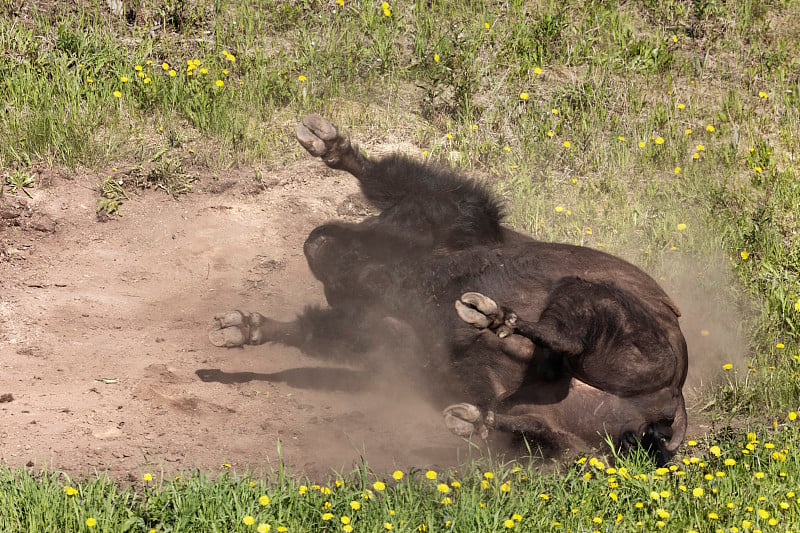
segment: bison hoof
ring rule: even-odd
[[[480,293],[474,292],[469,292],[464,294],[455,303],[456,312],[463,321],[477,328],[482,329],[488,328],[501,338],[506,338],[514,333],[518,318],[516,314],[508,310],[504,310],[492,299]]]
[[[248,344],[258,344],[258,326],[261,316],[257,313],[243,313],[236,310],[215,315],[212,329],[209,333],[209,339],[212,344],[219,347],[238,347]]]
[[[488,436],[488,428],[484,420],[479,408],[471,404],[463,403],[448,406],[443,412],[446,427],[455,434],[462,437],[468,438],[477,433],[481,438],[486,439]],[[494,414],[489,411],[487,418],[493,422],[494,418]]]

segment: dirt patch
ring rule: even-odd
[[[301,247],[310,230],[328,219],[357,219],[369,213],[353,179],[307,161],[254,182],[251,171],[232,172],[222,180],[203,179],[192,194],[174,199],[158,191],[145,191],[123,205],[122,216],[101,224],[95,216],[100,175],[53,173],[49,187],[33,191],[31,199],[7,195],[0,203],[0,458],[10,466],[51,467],[78,474],[104,470],[119,478],[139,478],[142,472],[196,468],[214,472],[226,463],[239,470],[277,470],[278,452],[291,470],[318,477],[359,464],[364,460],[375,470],[416,467],[446,467],[482,454],[480,449],[447,432],[439,412],[414,391],[414,385],[390,376],[374,376],[358,368],[332,366],[280,345],[226,349],[213,347],[206,338],[214,313],[236,308],[259,311],[268,316],[292,316],[306,305],[324,302],[320,284],[310,275]]]
[[[277,468],[279,440],[283,458],[292,469],[314,476],[360,464],[362,457],[379,470],[416,465],[449,465],[471,453],[466,444],[445,430],[439,412],[410,391],[412,385],[365,374],[360,368],[332,367],[290,348],[272,345],[231,350],[213,347],[206,339],[214,312],[237,308],[290,316],[308,304],[323,303],[322,288],[307,269],[301,247],[309,231],[324,220],[363,216],[369,209],[359,199],[356,183],[315,163],[302,163],[252,187],[252,172],[230,173],[223,181],[203,180],[192,194],[175,199],[157,191],[146,191],[122,205],[123,216],[101,224],[95,217],[100,176],[87,173],[52,179],[49,187],[32,191],[32,199],[7,194],[0,202],[0,396],[0,460],[12,466],[52,467],[75,473],[109,470],[116,477],[137,476],[144,470],[199,468],[213,471],[225,463],[239,469]]]

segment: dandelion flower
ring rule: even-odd
[[[127,83],[129,80],[130,79],[126,76],[121,76],[120,78],[120,82],[123,83]]]
[[[307,80],[306,76],[305,76],[301,74],[301,75],[298,76],[298,81],[303,82]]]
[[[145,77],[143,80],[144,85],[145,84],[149,84],[151,80],[149,77]]]
[[[90,517],[86,519],[85,523],[87,527],[91,528],[95,526],[97,524],[96,519],[92,518],[94,517]]]
[[[168,73],[170,77],[174,77],[178,74],[177,73],[174,69],[170,69]]]
[[[794,421],[796,420],[798,416],[796,412],[792,411],[788,413],[788,418],[790,421]]]
[[[556,206],[555,209],[556,212],[558,213],[562,212],[564,208],[561,206]]]
[[[678,103],[676,107],[678,108],[676,109],[683,110],[685,107],[686,106],[682,103]]]
[[[508,529],[511,529],[515,527],[516,523],[511,519],[506,519],[504,522],[504,527]]]
[[[140,72],[144,69],[143,68],[142,66],[137,64],[134,68],[135,71]]]
[[[664,143],[664,139],[661,137],[656,137],[654,142],[659,145],[663,144]]]
[[[491,24],[489,22],[485,22],[484,25],[485,29],[487,29],[487,30],[491,28]]]
[[[393,525],[389,522],[384,522],[383,526],[385,530],[390,531],[393,529]]]
[[[257,527],[257,533],[267,533],[269,532],[271,528],[272,527],[265,523],[260,523]]]
[[[380,481],[376,481],[373,485],[373,486],[377,491],[381,491],[385,490],[385,485],[384,483]]]
[[[215,85],[218,87],[222,87],[224,86],[224,82],[220,79],[218,79],[215,81]]]
[[[735,466],[736,462],[735,460],[731,458],[727,458],[724,462],[725,466]]]
[[[749,257],[749,252],[745,251],[747,250],[742,250],[740,254],[741,259],[744,261],[746,261]]]
[[[687,230],[687,225],[684,223],[679,223],[677,226],[677,230],[680,231],[684,231],[686,228]]]
[[[565,140],[567,141],[564,141],[563,146],[566,148],[570,148],[571,146],[571,142],[569,140]]]
[[[692,131],[690,128],[686,128],[684,133],[688,136],[689,135],[693,132]]]
[[[559,114],[559,110],[554,108],[551,111],[551,112],[553,115],[557,115]]]
[[[322,519],[326,521],[330,521],[333,517],[335,515],[331,514],[333,513],[327,512],[322,514]]]
[[[244,517],[243,517],[242,521],[245,525],[249,526],[254,525],[255,521],[254,517],[248,515]]]
[[[167,62],[163,62],[161,66],[164,71],[168,71],[169,69],[170,68],[168,63]]]
[[[535,67],[534,70],[534,74],[539,75],[541,75],[543,72],[541,68],[539,67]]]
[[[721,450],[718,446],[714,445],[709,448],[709,452],[713,455],[717,457],[719,457],[721,454]]]
[[[77,490],[71,486],[64,486],[63,490],[67,496],[73,496],[79,493]]]
[[[529,93],[525,92],[521,92],[519,96],[520,99],[524,101],[528,100],[529,98]]]
[[[261,495],[258,500],[260,505],[263,506],[268,506],[270,502],[270,498],[266,495]]]
[[[351,520],[347,515],[343,515],[340,519],[341,523],[346,525],[350,524]]]
[[[724,364],[722,368],[727,371],[730,371],[733,367],[733,365],[729,363],[725,364]]]
[[[447,484],[443,483],[441,483],[437,485],[437,487],[438,491],[442,493],[446,493],[450,492],[450,488]]]
[[[439,63],[440,59],[440,56],[438,54],[434,54],[434,61],[435,63]]]
[[[700,157],[698,152],[694,152],[696,153],[693,153],[692,157],[694,160],[698,160],[699,158]]]
[[[681,170],[681,168],[680,166],[676,166],[674,169],[674,174],[679,174]]]
[[[712,125],[707,125],[705,129],[706,129],[707,132],[712,133],[715,131],[715,127]]]
[[[625,141],[625,137],[621,135],[619,136],[618,137],[618,141],[623,142]]]
[[[719,517],[717,513],[713,512],[709,512],[706,517],[710,520],[717,520]]]
[[[555,134],[553,130],[549,130],[547,133],[548,137],[550,138],[554,137]]]
[[[337,0],[336,3],[340,7],[344,5],[344,0]]]
[[[152,474],[148,473],[145,473],[143,476],[143,481],[145,482],[149,482],[153,480]]]
[[[500,491],[506,493],[510,492],[511,490],[511,488],[510,483],[506,482],[500,485]]]
[[[354,511],[358,511],[361,507],[361,506],[360,502],[354,500],[352,501],[351,501],[349,505]]]
[[[705,146],[701,144],[699,144],[696,146],[696,150],[699,152],[705,151]]]
[[[113,92],[113,96],[117,98],[121,98],[122,94],[119,90],[117,90]]]
[[[301,495],[305,494],[307,492],[308,488],[306,485],[301,485],[298,489],[298,493]]]
[[[656,514],[659,518],[663,520],[669,518],[670,514],[669,512],[664,509],[660,508],[656,510]]]
[[[759,93],[759,97],[763,99],[769,98],[768,97],[768,93],[762,91],[760,92]]]
[[[641,141],[638,143],[638,147],[640,148],[644,148],[646,145],[647,144],[643,141]]]
[[[701,487],[697,487],[692,490],[692,495],[697,498],[703,497],[704,493],[704,489]]]
[[[777,343],[776,346],[777,349],[784,349],[785,347],[786,346],[782,343]]]
[[[432,470],[428,470],[425,475],[426,478],[430,480],[434,480],[437,478],[437,474],[436,472]]]

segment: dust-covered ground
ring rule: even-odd
[[[76,474],[108,471],[117,478],[139,477],[142,472],[196,468],[214,472],[227,463],[239,471],[277,469],[279,454],[292,471],[317,477],[366,462],[371,468],[445,467],[481,454],[480,449],[447,432],[438,410],[424,401],[411,384],[393,375],[374,376],[357,368],[335,367],[278,344],[224,350],[211,345],[206,338],[214,313],[237,308],[288,318],[308,304],[324,304],[321,287],[308,271],[301,247],[307,235],[318,223],[335,218],[357,220],[369,210],[358,198],[356,181],[310,160],[256,181],[251,170],[238,170],[221,178],[203,177],[192,193],[176,200],[158,191],[146,190],[123,205],[123,216],[104,223],[96,221],[97,183],[109,172],[40,171],[31,198],[7,193],[0,204],[0,460],[13,467],[56,468]],[[695,435],[706,430],[693,416],[691,430]]]

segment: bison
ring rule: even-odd
[[[347,171],[358,179],[363,196],[381,212],[358,223],[329,222],[312,230],[303,247],[311,271],[323,284],[328,307],[308,307],[293,320],[281,321],[253,312],[230,311],[217,315],[209,338],[217,347],[278,342],[298,348],[311,355],[336,361],[365,360],[370,353],[398,353],[381,348],[412,347],[405,363],[440,393],[446,426],[458,435],[487,435],[491,430],[519,435],[532,445],[549,452],[579,452],[611,445],[620,452],[641,445],[661,464],[670,459],[684,438],[687,421],[682,389],[687,373],[688,351],[679,324],[680,311],[659,285],[641,269],[619,258],[591,248],[539,241],[503,226],[503,207],[485,186],[449,168],[423,163],[398,153],[374,160],[362,154],[338,128],[318,115],[310,115],[297,126],[299,144],[331,168]]]

